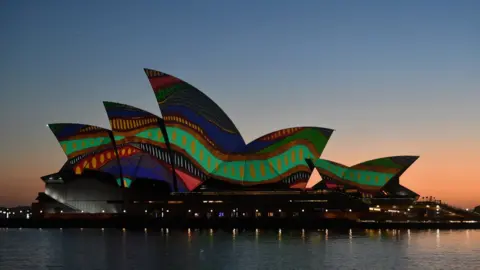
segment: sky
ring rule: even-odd
[[[153,93],[143,72],[144,67],[160,70],[181,78],[198,87],[224,109],[248,142],[273,130],[295,126],[321,126],[335,130],[321,157],[349,165],[380,157],[396,155],[417,155],[421,156],[401,178],[401,183],[424,196],[432,196],[461,207],[480,205],[480,177],[478,171],[480,158],[480,1],[308,1],[265,0],[219,1],[24,1],[0,2],[0,205],[30,204],[44,187],[40,177],[59,170],[67,158],[46,124],[58,122],[77,122],[109,127],[102,101],[107,100],[130,104],[160,115]]]

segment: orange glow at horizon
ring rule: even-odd
[[[466,141],[461,144],[449,145],[442,142],[431,140],[432,141],[419,143],[386,141],[365,143],[355,147],[355,151],[345,149],[352,146],[343,147],[333,142],[328,146],[322,155],[323,158],[339,162],[348,166],[352,165],[375,158],[396,155],[419,155],[420,157],[400,178],[400,183],[423,197],[431,196],[459,207],[470,208],[480,205],[480,180],[477,172],[479,156],[478,155],[479,151],[474,150],[473,145]],[[335,148],[334,152],[329,149]]]
[[[480,204],[480,183],[477,176],[477,164],[479,151],[475,151],[467,141],[453,145],[448,145],[438,148],[439,142],[434,140],[420,143],[386,141],[366,142],[356,141],[360,144],[342,143],[332,137],[321,157],[350,166],[374,158],[396,155],[418,154],[420,158],[404,173],[400,179],[401,184],[423,196],[434,197],[453,205],[465,208],[471,208]],[[44,191],[44,184],[39,177],[56,171],[65,160],[61,149],[55,149],[49,159],[41,159],[41,155],[37,153],[31,160],[38,159],[37,164],[24,164],[29,170],[18,168],[12,163],[9,172],[16,171],[12,174],[4,176],[4,180],[0,182],[2,193],[0,197],[0,205],[12,206],[30,204],[35,198],[37,193]]]

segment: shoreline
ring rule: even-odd
[[[278,229],[421,229],[480,229],[480,222],[463,222],[453,223],[449,221],[444,221],[440,222],[436,221],[429,222],[413,221],[405,222],[359,221],[355,221],[344,219],[326,220],[224,220],[220,221],[202,220],[153,220],[131,219],[112,219],[102,220],[80,219],[71,220],[57,219],[41,219],[37,220],[11,219],[6,220],[0,220],[0,228],[30,228],[34,229],[43,228],[79,228],[103,228],[118,229],[141,230],[147,229],[152,230],[159,230],[164,228],[175,229]]]

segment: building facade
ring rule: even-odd
[[[197,196],[224,196],[230,192],[242,192],[243,196],[276,200],[269,196],[282,194],[286,203],[298,196],[308,197],[307,201],[316,201],[309,196],[328,197],[330,202],[336,201],[340,209],[351,209],[357,207],[357,202],[346,206],[333,199],[334,195],[343,198],[345,194],[363,199],[401,198],[412,200],[419,198],[417,194],[400,185],[399,179],[402,173],[417,160],[418,156],[395,156],[371,160],[350,167],[320,158],[334,130],[320,127],[291,127],[272,132],[247,143],[226,113],[209,97],[192,85],[180,79],[162,72],[144,69],[163,117],[128,105],[112,102],[103,102],[111,128],[107,129],[89,125],[64,123],[48,125],[60,144],[68,160],[58,172],[42,177],[45,184],[45,191],[39,194],[34,209],[43,213],[75,212],[86,213],[121,213],[140,203],[165,201],[168,196],[191,196],[201,202],[226,200],[202,199]],[[258,196],[259,192],[272,192],[271,194]]]

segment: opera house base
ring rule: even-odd
[[[233,191],[159,194],[148,189],[119,189],[123,192],[117,196],[118,200],[106,200],[102,196],[85,198],[81,193],[71,193],[67,196],[49,186],[48,193],[62,199],[62,203],[44,193],[40,193],[36,202],[32,204],[32,215],[28,218],[18,218],[0,219],[0,226],[16,228],[121,228],[133,229],[192,228],[215,228],[222,229],[241,228],[250,229],[261,228],[268,229],[289,228],[293,229],[352,228],[377,229],[387,228],[432,229],[480,228],[480,215],[450,206],[437,201],[416,201],[410,198],[379,198],[363,199],[344,193],[325,190],[309,191]]]

